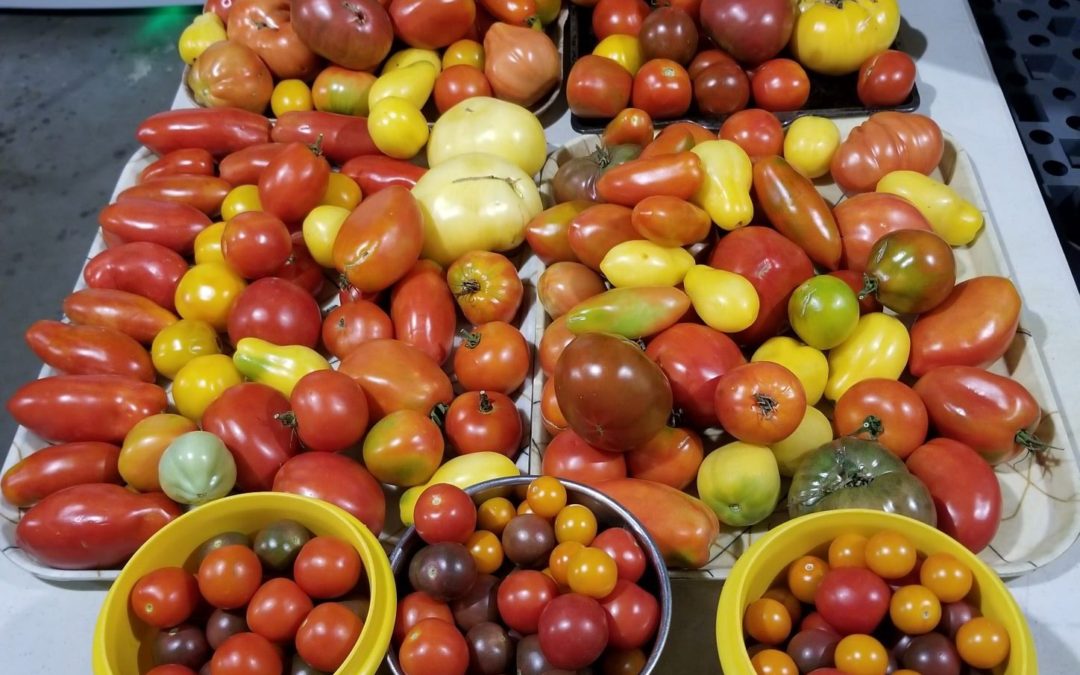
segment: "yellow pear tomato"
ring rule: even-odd
[[[304,242],[313,258],[321,265],[328,268],[334,267],[333,252],[334,243],[344,221],[350,214],[349,209],[331,205],[320,205],[310,211],[303,221],[302,230]]]
[[[309,111],[314,109],[311,90],[306,83],[298,79],[287,79],[277,83],[273,90],[271,98],[271,108],[275,116],[279,118],[284,112],[299,111]]]
[[[446,69],[455,65],[470,65],[482,70],[484,69],[485,59],[483,47],[479,42],[468,39],[462,39],[453,43],[446,48],[442,58],[442,68]]]
[[[751,358],[752,362],[766,361],[782,365],[793,373],[800,381],[803,386],[808,404],[813,405],[817,403],[823,394],[829,374],[828,360],[823,352],[808,346],[793,338],[779,335],[764,342],[753,354]]]
[[[833,431],[831,423],[824,413],[812,406],[808,406],[801,423],[792,434],[770,446],[776,460],[781,476],[792,477],[805,456],[833,439]]]
[[[632,240],[618,244],[608,251],[600,265],[601,271],[615,287],[666,286],[675,286],[682,282],[687,272],[695,263],[693,256],[681,247],[664,247],[647,240]]]
[[[369,92],[368,101],[371,114],[375,113],[379,102],[388,98],[399,98],[409,102],[418,109],[422,108],[432,93],[439,68],[427,60],[413,62],[406,66],[384,72],[372,86]]]
[[[683,280],[684,288],[696,312],[708,326],[725,333],[734,333],[748,328],[756,320],[760,307],[760,300],[755,288],[745,277],[725,270],[716,269],[706,265],[696,265],[687,271]]]
[[[419,62],[425,62],[431,64],[435,70],[435,75],[438,75],[442,68],[445,67],[437,52],[431,50],[419,48],[406,48],[395,53],[388,58],[384,64],[381,73],[386,74],[399,69],[407,67]]]
[[[403,98],[392,97],[381,100],[372,107],[368,122],[368,128],[373,142],[380,151],[391,157],[399,159],[409,159],[417,155],[427,142],[429,137],[429,128],[425,117],[418,107]]]
[[[195,357],[221,353],[218,335],[213,326],[205,321],[196,319],[181,319],[157,334],[152,343],[151,356],[153,364],[158,373],[169,379],[175,378],[180,369]]]
[[[358,205],[362,198],[362,193],[358,184],[350,176],[337,172],[330,172],[326,191],[319,204],[341,207],[350,211]]]
[[[639,39],[633,36],[618,34],[606,37],[597,44],[592,53],[614,61],[628,71],[631,75],[635,75],[644,62],[643,51]]]
[[[825,396],[835,402],[852,386],[863,379],[877,378],[898,379],[907,364],[910,353],[910,338],[907,328],[898,318],[879,312],[862,315],[855,330],[847,340],[829,352],[829,377],[826,385]]]
[[[125,436],[118,460],[118,470],[121,476],[129,486],[141,492],[160,491],[161,487],[158,479],[158,466],[161,456],[172,441],[182,434],[197,430],[198,426],[194,421],[181,415],[166,413],[162,413],[145,418],[136,424]]]
[[[222,263],[209,262],[192,266],[180,280],[175,295],[175,303],[178,314],[185,319],[199,319],[207,322],[221,333],[226,330],[228,315],[237,298],[246,286],[244,279],[229,267]]]
[[[750,195],[753,179],[751,160],[745,151],[735,143],[727,140],[716,140],[699,143],[690,150],[700,158],[705,174],[705,178],[691,199],[693,203],[705,210],[718,227],[730,231],[749,224],[754,214],[753,203]]]
[[[185,417],[196,422],[200,421],[205,410],[227,389],[243,382],[243,377],[229,356],[221,354],[196,357],[187,363],[177,374],[172,387],[172,394],[176,408]]]
[[[841,141],[839,129],[831,119],[815,116],[805,116],[795,119],[788,128],[784,139],[783,150],[784,157],[793,168],[804,176],[811,179],[828,174],[832,158]]]
[[[239,185],[228,192],[221,206],[221,216],[226,221],[242,213],[250,211],[263,211],[257,185]]]
[[[197,236],[194,243],[194,259],[196,264],[210,262],[215,262],[225,264],[221,242],[226,223],[222,221],[213,224],[200,232]]]

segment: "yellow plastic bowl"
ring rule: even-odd
[[[383,659],[390,641],[396,612],[396,588],[387,555],[375,536],[362,524],[343,510],[327,502],[291,494],[262,492],[232,496],[198,507],[173,521],[150,538],[132,557],[113,584],[98,615],[93,642],[93,671],[95,675],[132,675],[149,670],[153,666],[151,650],[154,629],[143,624],[130,610],[129,597],[135,583],[145,574],[160,567],[180,565],[192,570],[191,558],[200,544],[218,533],[240,531],[251,535],[272,522],[286,518],[298,521],[317,535],[332,536],[350,542],[360,554],[370,589],[370,605],[361,635],[348,657],[337,673],[350,675],[374,673]]]
[[[754,675],[755,671],[746,650],[743,631],[743,614],[749,604],[763,595],[794,560],[809,553],[825,558],[829,542],[842,533],[856,533],[867,537],[883,530],[892,530],[905,534],[921,554],[949,553],[968,566],[973,573],[974,585],[969,599],[984,615],[1000,621],[1008,631],[1011,647],[1008,662],[994,671],[1000,675],[1035,675],[1038,671],[1034,643],[1028,626],[1014,598],[995,573],[967,549],[941,531],[907,517],[871,510],[852,509],[821,512],[794,519],[774,528],[748,548],[736,563],[721,592],[716,619],[716,637],[721,667],[726,675]]]

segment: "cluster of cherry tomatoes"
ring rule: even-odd
[[[836,538],[829,544],[826,559],[810,554],[794,561],[778,584],[745,608],[744,627],[753,666],[758,674],[869,675],[913,675],[959,675],[965,668],[990,670],[1002,664],[1009,656],[1010,638],[1003,624],[992,617],[983,617],[972,601],[973,577],[970,568],[947,552],[921,556],[906,536],[894,531],[881,531],[869,537],[849,532]]]
[[[335,672],[346,660],[362,630],[368,610],[367,587],[359,554],[349,543],[331,536],[316,536],[295,520],[281,520],[270,524],[250,537],[240,532],[224,532],[203,543],[192,558],[194,574],[183,567],[163,567],[147,573],[137,581],[130,595],[131,611],[144,623],[160,630],[151,642],[155,666],[147,675],[266,675],[285,672],[287,664],[293,673]]]
[[[540,477],[530,483],[518,507],[505,497],[491,497],[477,506],[463,490],[448,484],[433,485],[420,496],[415,511],[416,534],[426,543],[409,561],[408,580],[413,590],[400,600],[394,633],[398,662],[406,675],[449,675],[470,672],[493,675],[515,668],[516,672],[537,675],[555,669],[575,670],[602,662],[605,672],[639,672],[658,627],[660,611],[658,600],[638,583],[646,572],[646,556],[632,533],[618,526],[599,531],[596,515],[584,505],[569,503],[566,487],[554,477]]]

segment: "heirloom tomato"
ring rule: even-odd
[[[183,257],[174,251],[163,246],[148,242],[135,242],[108,248],[95,256],[86,264],[82,276],[88,287],[123,290],[144,296],[170,311],[174,310],[175,289],[180,279],[187,270],[187,264]]]
[[[864,107],[875,108],[897,106],[903,103],[909,96],[915,83],[916,69],[913,59],[905,52],[889,49],[874,55],[864,61],[859,70],[857,88],[857,94]]]
[[[373,292],[385,289],[403,277],[416,262],[423,244],[421,211],[417,202],[406,188],[391,186],[365,199],[343,222],[333,246],[333,258],[336,268],[345,275],[349,282],[361,291]]]
[[[795,4],[787,0],[702,0],[700,7],[700,20],[705,33],[721,48],[740,61],[754,65],[774,57],[786,45],[791,34],[796,12]]]
[[[627,476],[627,455],[620,452],[607,452],[590,445],[572,430],[568,429],[555,436],[544,451],[541,474],[592,485]]]
[[[436,106],[440,113],[444,112],[463,100],[477,96],[492,96],[491,86],[484,74],[479,68],[467,65],[459,65],[446,68],[437,78],[434,87],[434,98]]]
[[[796,171],[781,157],[775,155],[761,158],[754,166],[753,173],[754,191],[768,219],[779,232],[799,245],[815,263],[831,270],[838,268],[842,249],[840,234],[830,207],[810,180]]]
[[[267,385],[288,396],[301,378],[311,372],[330,369],[330,365],[322,355],[310,348],[300,345],[292,345],[280,346],[256,337],[246,337],[238,341],[232,360],[238,369],[247,379]]]
[[[600,271],[600,265],[607,253],[618,244],[639,238],[632,225],[632,212],[628,207],[616,204],[596,204],[586,208],[570,219],[567,228],[567,243],[575,258],[595,271]]]
[[[379,151],[394,159],[407,160],[417,155],[427,142],[429,137],[429,129],[425,118],[419,107],[407,99],[396,96],[387,96],[372,105],[368,119],[369,129],[374,143]]]
[[[598,195],[605,201],[630,207],[650,196],[663,195],[689,200],[702,184],[704,176],[702,158],[691,152],[680,152],[648,158],[638,158],[609,169],[601,175],[596,184]]]
[[[566,325],[570,332],[578,335],[588,333],[612,333],[632,340],[656,334],[677,322],[690,307],[690,299],[683,291],[669,287],[643,287],[633,288],[611,289],[581,302],[566,314]]]
[[[921,114],[884,111],[875,114],[851,131],[833,156],[830,172],[837,184],[847,193],[874,191],[876,185],[889,174],[901,170],[909,170],[926,177],[939,165],[944,149],[944,143],[941,130],[934,120]],[[878,191],[893,192],[919,204],[902,192],[884,189]],[[942,209],[940,203],[933,211],[946,215],[950,209]]]
[[[751,86],[755,103],[759,107],[770,112],[799,110],[806,104],[810,91],[810,82],[805,70],[799,63],[790,59],[780,58],[766,61],[753,70],[751,78]]]
[[[746,278],[734,273],[704,265],[695,265],[685,273],[684,286],[695,311],[705,324],[714,329],[726,333],[734,333],[747,329],[756,321],[760,308],[760,301],[754,287]]]
[[[314,110],[311,90],[305,82],[295,79],[281,80],[275,85],[270,102],[271,110],[275,117],[291,111]]]
[[[734,230],[746,226],[752,219],[754,208],[751,198],[752,168],[750,157],[735,143],[723,140],[696,143],[691,152],[700,158],[705,175],[699,186],[689,200],[705,210],[717,226],[726,231]]]
[[[628,108],[619,112],[606,126],[602,135],[603,147],[610,147],[623,144],[631,144],[643,147],[651,142],[654,137],[653,121],[646,111],[634,108]]]
[[[910,350],[910,337],[904,324],[894,317],[878,312],[861,315],[855,330],[847,340],[831,350],[828,356],[829,366],[829,378],[826,385],[825,397],[836,402],[851,386],[862,380],[878,377],[896,380],[901,375],[907,363]]]
[[[442,114],[433,126],[427,149],[429,166],[435,168],[453,158],[462,155],[476,153],[492,154],[519,168],[528,176],[538,173],[546,160],[547,148],[543,127],[537,117],[528,109],[510,102],[491,97],[476,97],[460,102]],[[479,170],[476,175],[484,175],[483,168]],[[500,171],[499,176],[510,177]]]
[[[544,32],[529,27],[498,22],[491,26],[483,37],[485,58],[484,73],[495,96],[502,100],[526,107],[533,106],[542,101],[560,82],[562,58],[553,40]]]
[[[178,45],[178,51],[182,60],[189,66],[212,44],[227,39],[224,21],[227,17],[227,9],[223,17],[207,8],[205,12],[194,18],[191,23],[180,34]]]
[[[832,157],[840,143],[840,133],[835,123],[830,119],[811,115],[798,118],[791,123],[786,132],[783,145],[783,157],[794,169],[804,176],[811,179],[821,177],[828,173]]]
[[[469,662],[469,650],[467,642],[455,625],[435,618],[420,620],[403,638],[398,654],[398,659],[404,672],[417,675],[465,675]]]
[[[451,292],[466,319],[475,324],[497,321],[511,322],[516,317],[523,295],[523,286],[513,263],[503,255],[489,251],[475,250],[464,254],[450,265],[446,273]]]
[[[828,0],[802,0],[798,5],[790,45],[793,56],[808,69],[827,75],[843,75],[854,72],[870,57],[888,49],[896,37],[900,24],[900,11],[896,0],[852,0],[837,4]]]
[[[232,456],[221,440],[212,434],[202,431],[194,431],[183,434],[172,441],[160,458],[158,468],[160,484],[165,494],[178,503],[197,506],[226,496],[234,487],[236,479],[236,465]]]
[[[138,183],[143,183],[160,177],[178,175],[195,175],[212,176],[216,173],[213,157],[207,150],[199,148],[188,148],[174,151],[161,156],[150,164],[139,173]]]
[[[254,113],[262,113],[269,104],[273,89],[273,75],[255,51],[235,40],[223,40],[209,45],[186,71],[185,83],[190,90],[192,99],[201,106],[209,108],[217,107],[234,108]]]
[[[294,30],[304,43],[314,52],[336,64],[356,70],[369,70],[378,65],[386,56],[392,44],[394,32],[390,17],[386,10],[375,0],[358,0],[345,4],[316,0],[298,0],[292,8],[291,15]]]
[[[528,374],[530,362],[530,351],[524,337],[516,327],[501,321],[494,321],[477,326],[463,336],[463,340],[455,352],[453,362],[453,370],[461,387],[468,391],[486,390],[509,394],[521,386]]]
[[[145,574],[137,580],[130,593],[130,605],[132,613],[145,623],[156,628],[163,629],[178,625],[188,620],[200,603],[198,584],[194,576],[181,567],[162,567]]]
[[[289,231],[284,222],[273,215],[262,211],[252,211],[239,214],[228,220],[222,234],[221,246],[223,256],[228,266],[248,279],[254,279],[270,275],[284,265],[292,251],[292,241]]]
[[[805,414],[806,398],[800,381],[791,371],[778,364],[765,361],[759,361],[739,366],[728,371],[718,380],[714,400],[716,414],[721,426],[734,437],[747,443],[768,444],[782,440],[795,431]]]
[[[316,77],[312,85],[311,95],[314,108],[319,111],[364,117],[369,113],[368,94],[371,86],[375,81],[375,76],[369,72],[351,70],[335,65],[330,65],[323,69]]]
[[[288,399],[274,389],[258,383],[244,383],[228,388],[205,410],[202,421],[203,428],[222,439],[233,455],[237,465],[237,486],[244,491],[269,490],[280,467],[299,450],[299,443],[291,429],[281,424],[274,416],[289,411]]]
[[[390,315],[394,328],[393,334],[399,340],[422,350],[439,364],[444,363],[450,353],[456,326],[455,302],[441,268],[430,261],[420,261],[395,286],[391,295]]]
[[[242,184],[233,188],[226,196],[222,203],[221,212],[221,217],[226,221],[230,220],[240,214],[253,211],[262,212],[262,206],[259,198],[257,185]],[[259,168],[260,175],[265,166]]]
[[[286,147],[285,143],[268,142],[264,141],[232,152],[220,160],[218,171],[221,177],[235,186],[230,195],[245,194],[245,202],[257,204],[258,197],[257,184],[262,172],[272,159]],[[227,218],[234,214],[226,214],[223,204],[223,217]],[[227,196],[226,201],[231,198]]]
[[[291,111],[282,114],[275,122],[271,134],[273,141],[280,143],[302,143],[310,147],[318,145],[324,157],[332,163],[340,165],[359,155],[376,154],[377,150],[371,137],[366,118],[316,111]]]
[[[235,347],[243,337],[256,337],[280,345],[303,345],[313,349],[318,343],[322,318],[318,305],[309,293],[295,284],[278,278],[268,277],[253,282],[242,291],[230,310],[227,323],[229,340]]]
[[[643,23],[650,13],[650,7],[642,0],[599,0],[593,9],[592,18],[592,30],[597,40],[602,40],[612,35],[625,35],[638,37]]]
[[[204,321],[221,333],[227,329],[229,315],[234,304],[246,286],[242,277],[225,264],[212,262],[198,264],[190,268],[181,279],[176,290],[175,302],[178,314],[184,319]]]
[[[343,509],[361,522],[377,535],[382,531],[385,515],[385,498],[379,484],[359,462],[342,454],[319,452],[306,452],[287,460],[273,478],[272,489],[276,492],[287,492],[324,500]],[[280,428],[290,432],[287,428],[272,420]]]
[[[646,198],[634,206],[631,216],[631,224],[640,235],[660,246],[688,246],[701,241],[707,237],[711,229],[711,218],[706,211],[687,201],[674,197],[660,195]]]
[[[581,302],[607,290],[604,280],[595,272],[579,262],[557,262],[547,267],[541,275],[537,286],[540,303],[551,318],[558,318]]]
[[[790,477],[795,473],[804,457],[833,439],[833,431],[831,423],[824,413],[809,404],[802,420],[794,432],[785,438],[769,446],[776,460],[781,476]]]
[[[865,285],[862,295],[874,294],[882,305],[898,313],[917,314],[931,310],[947,298],[955,285],[956,271],[955,259],[951,247],[940,237],[932,232],[916,230],[898,230],[884,235],[872,246],[864,275]]]
[[[568,234],[570,221],[592,204],[591,200],[573,199],[558,204],[541,212],[526,225],[525,237],[530,247],[546,266],[561,262],[577,262],[577,257],[570,245]]]
[[[721,522],[732,527],[745,527],[758,523],[772,514],[780,498],[780,475],[775,457],[768,447],[740,441],[735,441],[710,452],[702,462],[697,475],[697,490],[703,502],[716,513]]]
[[[694,426],[703,428],[717,425],[714,398],[717,382],[729,370],[745,363],[744,357],[734,342],[726,335],[707,326],[689,323],[677,323],[658,334],[649,341],[645,354],[657,363],[666,376],[671,387],[675,407],[683,412]]]
[[[183,255],[191,254],[197,234],[211,225],[211,221],[204,213],[193,207],[182,203],[132,197],[109,205],[102,209],[98,217],[106,243],[113,246],[124,243],[137,242],[149,242],[161,245]]]
[[[746,108],[750,98],[750,83],[745,72],[737,62],[725,53],[718,50],[709,50],[698,55],[691,64],[689,74],[693,82],[694,97],[698,108],[702,113],[712,116],[726,116]]]
[[[626,454],[627,472],[631,477],[649,480],[668,485],[677,489],[683,489],[695,480],[704,455],[704,450],[700,437],[691,430],[683,428],[665,427],[658,433],[643,445]]]
[[[470,65],[482,70],[484,65],[484,54],[482,44],[472,39],[460,39],[449,45],[443,53],[441,61],[442,68],[446,69],[456,65]]]
[[[327,314],[322,326],[322,342],[329,353],[339,359],[343,359],[348,353],[361,344],[370,340],[394,338],[393,324],[389,316],[377,305],[367,300],[358,300],[337,306]]]
[[[795,289],[788,302],[788,318],[795,333],[811,347],[824,351],[842,344],[855,330],[860,314],[858,298],[844,280],[828,275],[818,275],[805,282]]]
[[[598,659],[607,647],[609,638],[608,620],[609,616],[594,598],[574,592],[556,596],[543,608],[538,626],[541,651],[553,667],[574,670],[583,668]],[[592,554],[590,548],[577,555]]]
[[[566,325],[567,316],[563,315],[553,320],[544,331],[538,348],[540,365],[544,373],[548,375],[554,372],[556,364],[564,349],[576,336]]]
[[[195,422],[181,415],[162,413],[145,418],[135,425],[125,436],[118,460],[118,469],[125,482],[131,487],[141,492],[160,491],[158,471],[158,466],[161,455],[173,440],[181,435],[199,429]]]
[[[349,209],[333,205],[319,205],[311,210],[303,220],[302,229],[303,240],[312,256],[321,266],[330,268],[334,266],[333,259],[333,246],[342,225],[351,212]]]
[[[420,350],[397,340],[387,339],[377,339],[362,343],[352,350],[341,362],[338,369],[356,379],[364,389],[368,399],[370,419],[375,422],[394,410],[411,409],[427,414],[437,402],[449,404],[454,394],[449,378],[433,359]]]
[[[209,354],[192,358],[178,371],[173,381],[172,394],[177,411],[192,421],[198,422],[202,417],[206,409],[226,390],[241,383],[243,378],[230,357],[222,354]]]
[[[463,0],[446,0],[436,3],[413,0],[392,0],[388,8],[395,35],[411,46],[426,49],[434,49],[444,47],[465,36],[475,20],[476,6],[474,2]]]
[[[631,92],[633,107],[645,110],[653,119],[668,119],[682,116],[689,108],[693,98],[691,81],[685,68],[677,62],[669,59],[657,58],[644,63],[635,75]]]
[[[279,421],[294,427],[301,443],[309,450],[325,452],[339,452],[359,442],[367,429],[368,414],[366,397],[358,384],[347,375],[331,370],[312,371],[299,379],[290,396],[291,415],[282,415]]]
[[[784,137],[783,130],[778,119],[772,113],[756,108],[737,111],[726,119],[721,126],[718,135],[719,139],[731,141],[741,147],[752,160],[769,155],[778,155],[782,153]]]
[[[519,413],[512,400],[504,394],[494,391],[469,391],[455,398],[446,412],[444,430],[450,446],[460,454],[483,452],[495,452],[513,458],[521,446],[523,424]]]
[[[443,459],[444,443],[442,432],[426,413],[405,409],[388,414],[371,427],[364,438],[363,447],[363,459],[365,465],[375,478],[381,482],[403,487],[409,487],[426,484]]]
[[[859,382],[847,390],[836,402],[834,410],[834,421],[838,435],[864,436],[881,444],[903,460],[925,441],[928,427],[927,410],[918,394],[908,386],[895,380],[871,378]]]
[[[297,35],[291,23],[291,3],[280,0],[234,0],[227,19],[227,31],[229,39],[250,47],[266,64],[277,79],[284,80],[295,78],[309,81],[320,65],[320,60]]]
[[[622,61],[591,54],[582,56],[575,62],[567,76],[566,93],[568,105],[574,114],[586,118],[602,118],[613,117],[629,105],[634,78]]]
[[[145,348],[131,337],[114,329],[100,326],[84,326],[56,321],[38,320],[25,331],[25,341],[43,362],[59,371],[69,374],[112,374],[152,383],[156,376],[150,357]]]
[[[119,448],[113,444],[100,442],[76,442],[44,447],[22,458],[5,471],[0,486],[4,499],[17,508],[29,507],[52,494],[69,487],[89,483],[122,483],[124,479],[118,468]]]
[[[227,181],[212,175],[170,175],[152,179],[124,189],[117,197],[118,202],[133,199],[143,199],[184,204],[192,207],[210,216],[218,214],[224,199],[232,187]]]
[[[896,230],[930,230],[930,225],[915,206],[902,197],[886,193],[870,192],[855,195],[838,203],[832,210],[841,235],[843,247],[842,266],[860,273],[865,270],[871,250],[881,237]]]
[[[646,61],[658,58],[670,59],[684,66],[690,63],[697,51],[699,39],[696,23],[688,13],[679,8],[668,6],[660,6],[649,13],[643,21],[639,35],[643,56]]]
[[[767,361],[778,364],[790,370],[802,382],[808,405],[814,405],[819,401],[824,391],[828,375],[828,362],[822,351],[806,345],[791,337],[779,336],[766,341],[752,354],[751,362]]]
[[[983,227],[984,217],[978,207],[958,194],[953,188],[918,171],[894,170],[878,180],[876,190],[883,193],[894,194],[910,201],[925,218],[935,232],[952,246],[964,246],[971,243]]]
[[[617,244],[606,253],[600,264],[600,268],[603,274],[614,287],[669,286],[676,286],[681,283],[689,270],[694,267],[694,258],[690,253],[678,246],[665,247],[648,240],[633,240]]]
[[[541,414],[541,420],[545,430],[552,436],[568,429],[568,423],[558,404],[554,388],[554,379],[547,378],[542,389],[540,410]]]
[[[202,148],[219,158],[252,145],[268,142],[271,124],[269,119],[262,115],[235,108],[196,108],[170,110],[152,115],[141,122],[136,132],[136,139],[157,155],[161,156],[178,149]],[[221,176],[232,182],[227,176]]]

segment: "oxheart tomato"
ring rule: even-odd
[[[293,142],[286,145],[268,164],[259,177],[259,199],[264,211],[276,216],[286,223],[300,223],[308,213],[319,204],[327,190],[330,172],[329,164],[319,149],[317,141],[314,149],[302,143]]]
[[[352,0],[346,3],[329,0],[293,0],[291,14],[294,28],[297,34],[314,52],[341,66],[355,70],[370,70],[379,64],[389,52],[394,36],[393,24],[386,10],[375,0]]]
[[[357,346],[371,340],[394,338],[394,330],[392,320],[379,306],[367,300],[359,300],[337,306],[323,319],[322,332],[322,341],[329,353],[341,360]]]
[[[484,35],[484,73],[496,98],[524,107],[534,106],[557,85],[561,78],[561,65],[562,59],[554,42],[545,32],[534,30],[528,27],[497,22]]]
[[[766,445],[782,440],[795,431],[805,415],[806,405],[805,392],[800,381],[791,371],[781,365],[765,361],[760,361],[738,366],[728,371],[717,380],[714,396],[715,412],[721,426],[734,437],[747,443]]]
[[[388,7],[390,18],[393,24],[394,34],[412,47],[423,49],[436,49],[445,47],[466,36],[476,17],[476,3],[472,0],[438,0],[434,2],[427,0],[392,0]]]
[[[16,507],[23,508],[31,506],[49,495],[71,486],[90,483],[112,483],[121,484],[123,480],[118,470],[119,449],[116,445],[100,442],[77,442],[45,447],[24,457],[4,473],[0,486],[4,499]]]
[[[856,383],[839,398],[834,409],[834,424],[839,435],[863,435],[883,445],[901,459],[906,458],[925,441],[928,427],[928,418],[926,408],[918,394],[907,385],[897,381],[883,378],[869,378]]]
[[[116,289],[144,296],[162,307],[171,311],[175,309],[174,298],[177,285],[189,266],[180,254],[164,246],[148,242],[133,242],[106,249],[91,259],[83,270],[83,278],[89,288]]]
[[[602,118],[613,117],[626,107],[630,101],[633,78],[624,68],[617,63],[604,57],[588,54],[578,59],[571,68],[566,80],[566,93],[568,105],[573,113],[583,118]]]
[[[824,620],[844,635],[856,633],[869,634],[875,630],[888,611],[891,594],[889,587],[878,575],[866,568],[839,568],[828,570],[814,594],[814,604]]]
[[[692,88],[689,75],[684,67],[677,62],[669,59],[657,58],[644,63],[635,75],[632,90],[632,102],[634,107],[644,110],[654,119],[668,119],[678,117],[686,113],[693,99]]]
[[[897,50],[886,50],[867,59],[859,69],[857,88],[858,99],[868,108],[875,108],[897,106],[907,100],[915,83],[916,69],[915,63],[909,55]]]
[[[495,452],[513,458],[521,446],[523,424],[519,413],[512,400],[504,394],[494,391],[465,392],[453,400],[446,412],[444,427],[449,444],[460,454],[483,452]]]
[[[293,421],[301,443],[310,450],[329,452],[339,452],[358,442],[367,430],[368,414],[366,396],[358,384],[349,376],[333,370],[322,370],[309,373],[297,382],[290,396]]]
[[[678,323],[660,333],[650,340],[645,353],[658,364],[670,383],[675,407],[682,410],[691,424],[698,427],[715,426],[718,422],[714,405],[714,397],[717,383],[724,374],[733,368],[745,364],[746,360],[737,346],[729,336],[706,326],[688,323]]]
[[[256,281],[244,289],[234,303],[228,315],[228,333],[230,342],[235,345],[244,337],[256,337],[280,345],[303,345],[312,349],[318,344],[321,320],[321,315],[318,305],[309,293],[295,284],[280,278],[268,277]]]
[[[489,251],[471,251],[454,261],[447,270],[447,279],[452,293],[466,319],[475,324],[497,321],[512,322],[516,316],[523,297],[523,286],[513,263],[502,254]]]
[[[366,342],[353,349],[340,363],[339,371],[348,374],[359,382],[368,398],[370,418],[373,423],[391,412],[407,408],[426,414],[438,403],[449,404],[453,397],[453,389],[449,378],[434,360],[418,349],[398,340],[388,339],[379,339]]]
[[[291,2],[287,0],[235,0],[228,15],[227,33],[229,38],[252,49],[266,64],[275,77],[280,80],[294,79],[309,80],[314,76],[320,62],[318,58],[297,35],[291,23]]]
[[[393,337],[419,349],[441,365],[449,356],[456,327],[456,308],[453,296],[439,266],[429,260],[421,260],[395,285],[391,295],[390,317],[393,323]]]
[[[914,205],[901,197],[886,193],[869,192],[855,195],[834,206],[833,212],[842,240],[843,251],[841,266],[860,273],[865,270],[872,248],[883,235],[896,230],[913,229],[931,231],[930,225]]]
[[[599,450],[586,442],[572,430],[568,429],[555,436],[544,451],[541,474],[594,485],[609,480],[627,477],[626,454]]]
[[[649,5],[643,0],[599,0],[593,10],[592,19],[592,25],[593,33],[598,41],[602,40],[612,35],[623,35],[638,36],[644,21],[650,13]]]
[[[267,385],[255,383],[244,383],[226,389],[205,411],[202,418],[203,429],[221,438],[235,459],[237,471],[237,486],[244,491],[269,490],[280,467],[300,449],[298,439],[289,427],[282,425],[276,416],[290,411],[289,401],[280,393]]]
[[[385,499],[379,484],[365,468],[355,460],[344,455],[324,452],[311,452],[298,455],[284,463],[273,480],[272,489],[276,492],[287,492],[324,500],[340,507],[362,522],[376,535],[382,531],[386,508]]]
[[[362,291],[373,292],[385,289],[403,277],[418,260],[423,243],[422,217],[418,203],[407,188],[391,186],[364,200],[345,220],[334,243],[333,256],[336,268],[343,273],[352,285]]]
[[[131,337],[114,329],[98,326],[83,326],[56,321],[40,320],[31,325],[25,332],[25,341],[43,362],[64,373],[82,375],[102,374],[107,375],[118,375],[146,382],[154,382],[156,375],[150,356],[144,347]]]
[[[877,112],[849,133],[832,158],[830,172],[839,186],[847,193],[868,192],[874,190],[879,180],[889,173],[898,170],[911,170],[928,175],[940,162],[945,147],[940,128],[931,118],[918,113]]]
[[[979,454],[963,443],[946,438],[936,438],[920,446],[907,457],[907,468],[926,485],[934,501],[939,528],[976,554],[990,544],[1001,522],[1002,495],[999,482],[993,470]]]

